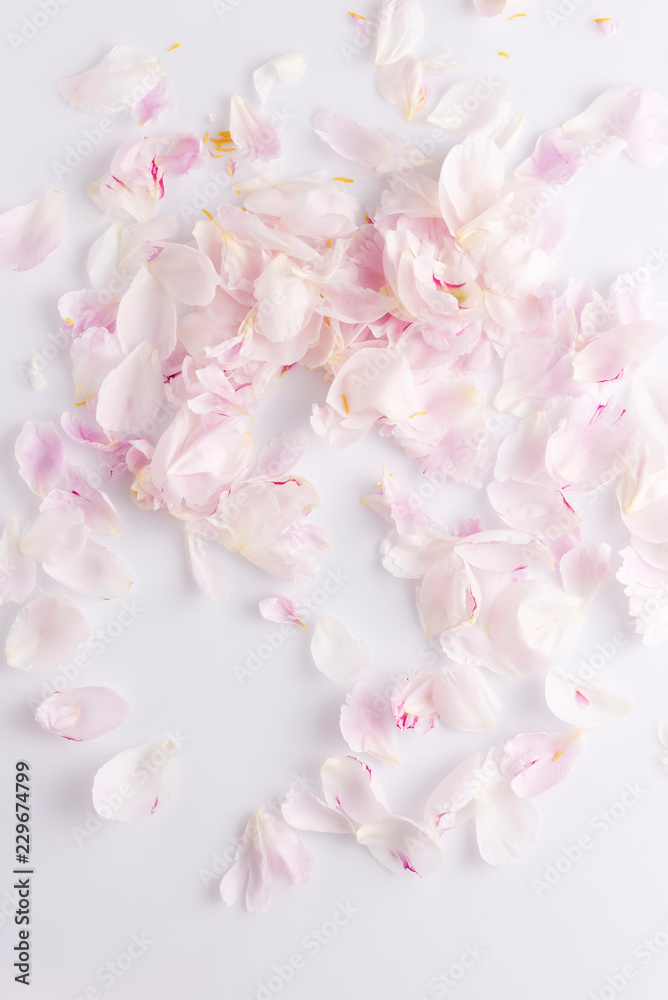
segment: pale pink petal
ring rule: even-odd
[[[498,448],[494,476],[497,481],[504,482],[509,479],[530,482],[538,478],[543,472],[545,465],[545,451],[551,432],[549,420],[544,412],[540,411],[534,414],[529,414],[522,419],[515,430],[502,441]]]
[[[96,418],[101,427],[108,432],[140,435],[145,424],[154,422],[161,409],[165,397],[163,380],[158,353],[149,342],[145,341],[134,348],[121,364],[106,376],[99,391]]]
[[[88,529],[82,509],[61,499],[61,495],[65,491],[55,490],[40,504],[40,514],[23,536],[20,545],[21,551],[39,561],[46,562],[66,561],[78,557],[82,551],[88,535]]]
[[[351,635],[342,623],[328,615],[320,615],[316,622],[311,643],[311,654],[316,667],[326,676],[333,681],[344,682],[355,676],[371,662],[371,654],[368,645],[363,641]]]
[[[56,594],[44,594],[23,607],[12,624],[6,641],[5,654],[9,666],[28,671],[49,671],[68,663],[74,658],[81,644],[88,639],[90,631],[87,621],[77,607],[66,597]]]
[[[609,577],[611,553],[611,547],[605,543],[598,545],[594,544],[576,546],[562,556],[559,565],[559,569],[564,589],[569,593],[578,597],[586,604],[592,601],[604,587]]]
[[[461,731],[480,732],[495,725],[501,711],[501,704],[498,698],[479,670],[474,667],[464,667],[446,666],[438,673],[433,690],[433,701],[442,721],[450,728]]]
[[[243,98],[236,94],[231,97],[230,110],[230,132],[234,143],[237,148],[237,154],[245,159],[266,162],[280,156],[282,151],[281,140],[275,122],[270,116],[248,104]]]
[[[53,190],[41,198],[8,211],[0,215],[0,267],[11,267],[17,270],[27,270],[41,263],[63,243],[65,216],[63,199],[59,191]]]
[[[495,139],[512,120],[511,105],[501,99],[505,96],[506,86],[500,79],[489,76],[472,78],[455,84],[448,90],[428,117],[428,122],[438,127],[464,135],[470,135]]]
[[[352,756],[339,756],[327,759],[320,770],[324,797],[327,805],[333,809],[339,809],[355,824],[371,823],[388,815],[388,810],[382,790],[370,768]]]
[[[202,167],[205,162],[205,155],[202,140],[196,135],[191,133],[177,132],[162,136],[159,140],[158,152],[155,158],[156,164],[163,169],[166,175],[182,176]],[[163,239],[174,234],[169,232]]]
[[[571,730],[566,732],[521,734],[504,744],[500,768],[504,777],[510,779],[512,791],[521,798],[531,798],[542,793],[561,781],[567,776],[584,751],[587,740],[586,735],[578,730]]]
[[[418,609],[422,626],[428,637],[468,627],[476,620],[479,611],[480,593],[477,582],[467,563],[459,556],[453,553],[432,567],[428,569],[417,591]]]
[[[439,724],[439,714],[435,706],[433,696],[434,688],[438,675],[433,673],[417,672],[397,683],[392,693],[391,702],[396,726],[402,729],[412,729],[419,733],[425,733]]]
[[[547,470],[561,489],[575,489],[586,492],[596,489],[614,479],[623,466],[635,442],[637,431],[637,422],[631,411],[612,406],[610,402],[599,405],[585,398],[573,402],[567,417],[562,420],[558,429],[549,439],[546,452],[546,464]]]
[[[502,519],[513,528],[542,536],[550,541],[575,530],[580,522],[580,518],[566,500],[561,492],[538,483],[527,483],[508,480],[504,482],[493,482],[488,486],[487,493],[492,505]]]
[[[145,98],[148,83],[149,91],[164,74],[163,63],[156,57],[142,53],[128,45],[118,45],[106,54],[98,64],[80,74],[60,81],[58,86],[61,96],[73,107],[103,117],[113,114],[119,114],[129,106],[134,107]],[[136,124],[145,124],[138,120]],[[138,92],[141,96],[135,97]]]
[[[555,128],[544,133],[539,137],[533,154],[516,169],[515,176],[524,181],[537,181],[543,184],[565,184],[586,164],[585,151],[580,143],[566,137],[562,128]]]
[[[548,570],[554,569],[553,557],[545,544],[525,532],[502,529],[476,531],[460,539],[453,550],[472,567],[495,572],[516,572],[523,569]]]
[[[353,752],[367,753],[389,765],[399,764],[397,731],[388,701],[377,690],[365,683],[358,683],[347,697],[347,703],[342,706],[340,717],[341,733]]]
[[[49,421],[27,421],[17,438],[15,446],[15,455],[19,468],[19,473],[33,492],[40,496],[45,496],[62,481],[64,470],[64,448],[63,441],[53,423]]]
[[[481,14],[488,17],[497,15],[501,13],[506,9],[509,0],[473,0],[474,8]]]
[[[661,165],[668,155],[668,98],[648,88],[633,86],[618,86],[605,91],[582,113],[564,124],[563,129],[567,136],[585,145],[597,141],[613,155],[623,150],[637,163],[646,167],[655,167]]]
[[[23,603],[32,591],[35,585],[36,571],[34,559],[26,551],[23,544],[26,535],[20,536],[16,516],[12,515],[11,519],[7,522],[0,540],[0,605],[8,602]]]
[[[229,906],[243,896],[245,886],[245,901],[248,911],[265,910],[273,895],[293,886],[301,886],[309,882],[315,871],[314,857],[295,832],[281,817],[259,808],[249,820],[242,841],[237,850],[234,862],[221,881],[220,890],[223,901]]]
[[[130,707],[127,702],[109,688],[92,686],[59,691],[51,695],[38,707],[35,718],[44,730],[71,740],[80,741],[96,738],[109,732],[121,725],[126,719]]]
[[[428,828],[435,832],[442,833],[461,825],[474,815],[474,799],[485,780],[485,775],[480,771],[484,760],[478,751],[468,758],[450,772],[439,784],[429,798],[425,807],[425,822]]]
[[[186,524],[185,531],[188,559],[193,578],[204,594],[212,601],[216,601],[226,598],[231,591],[233,584],[232,574],[228,564],[218,556],[214,555],[206,545],[204,540],[190,524]]]
[[[165,805],[177,791],[179,781],[178,746],[168,737],[148,744],[122,751],[113,757],[98,770],[94,778],[92,792],[93,805],[97,813],[104,818],[124,822],[147,818]]]
[[[162,75],[157,81],[153,87],[134,105],[133,116],[136,124],[140,126],[154,123],[161,113],[174,107],[176,100],[176,96],[173,84],[170,78]]]
[[[430,162],[418,148],[397,134],[377,128],[369,128],[329,109],[322,109],[314,115],[313,123],[317,133],[336,153],[355,164],[360,177],[370,178],[399,172],[405,173]]]
[[[90,327],[72,341],[71,349],[72,367],[75,395],[85,397],[91,394],[97,394],[107,374],[121,363],[124,355],[115,333],[111,333],[104,327]]]
[[[141,345],[147,343],[156,350],[161,361],[167,358],[173,353],[176,343],[177,314],[172,294],[148,267],[143,266],[138,272],[119,304],[117,323],[117,336],[124,354],[128,355]]]
[[[386,65],[379,65],[376,71],[376,80],[379,91],[384,100],[396,107],[402,112],[407,121],[411,121],[415,115],[425,103],[423,64],[419,59],[406,55],[397,61]]]
[[[277,82],[292,84],[298,83],[306,67],[302,53],[297,51],[293,51],[278,56],[264,64],[253,72],[253,82],[260,99],[261,107],[264,107],[267,98],[273,86]]]
[[[619,28],[619,22],[612,18],[597,18],[595,21],[596,28],[607,38],[612,38]]]
[[[120,559],[112,552],[89,537],[79,554],[67,561],[44,562],[43,567],[46,573],[67,588],[86,596],[108,599],[124,596],[129,592],[132,582],[130,575]]]
[[[204,306],[210,303],[214,296],[219,280],[215,269],[208,256],[195,248],[175,243],[163,243],[157,247],[150,263],[151,274],[179,301],[191,306]],[[143,339],[152,339],[146,335]]]
[[[590,340],[581,350],[576,353],[573,361],[574,377],[580,381],[603,382],[616,380],[635,370],[649,357],[665,337],[666,327],[662,324],[648,321],[644,321],[617,327],[607,330]]]
[[[366,846],[377,861],[393,872],[411,871],[421,877],[427,877],[435,873],[441,865],[443,858],[441,846],[435,836],[412,821],[403,817],[389,816],[382,819],[360,826],[356,833],[357,842]]]
[[[439,199],[441,211],[451,233],[456,234],[464,225],[472,222],[496,204],[501,197],[505,174],[505,167],[503,157],[497,146],[489,139],[468,136],[448,153],[441,168],[439,183]]]
[[[556,716],[569,724],[586,728],[603,726],[624,716],[632,710],[632,703],[626,698],[618,693],[605,681],[599,679],[589,680],[568,674],[564,671],[556,669],[546,675],[545,690],[547,705]]]
[[[379,15],[375,62],[377,66],[394,63],[412,52],[422,38],[425,22],[421,0],[385,0]]]
[[[87,188],[87,193],[98,207],[108,214],[122,218],[130,218],[144,223],[152,220],[157,204],[164,196],[164,186],[163,177],[165,168],[157,163],[158,145],[155,139],[144,138],[139,141],[128,140],[121,144],[111,161],[109,173]]]
[[[294,602],[289,598],[283,595],[272,595],[260,600],[259,605],[260,612],[263,618],[272,622],[292,624],[307,628],[305,624],[299,617],[299,612]]]

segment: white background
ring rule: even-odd
[[[319,869],[311,884],[276,899],[264,915],[222,905],[215,880],[205,887],[198,872],[227,851],[253,809],[281,794],[299,774],[314,777],[325,756],[346,751],[338,729],[338,710],[346,692],[320,675],[309,660],[307,633],[295,634],[242,686],[233,673],[274,629],[257,614],[258,599],[277,590],[306,597],[319,585],[287,586],[236,560],[234,593],[223,606],[210,606],[188,577],[179,522],[133,506],[124,481],[111,488],[126,525],[113,547],[131,566],[140,618],[82,673],[77,683],[109,684],[132,703],[132,714],[122,729],[82,745],[44,734],[32,720],[28,700],[39,695],[42,680],[4,667],[1,679],[0,862],[0,996],[65,1000],[96,984],[111,1000],[243,1000],[299,952],[306,964],[278,994],[288,1000],[410,1000],[437,995],[429,981],[454,964],[468,944],[486,953],[448,995],[465,1000],[586,1000],[630,961],[638,971],[623,993],[638,1000],[660,1000],[665,994],[668,954],[644,963],[633,950],[668,924],[666,841],[668,775],[661,765],[655,725],[668,714],[665,649],[645,649],[627,628],[622,588],[615,583],[598,602],[571,666],[622,630],[628,639],[604,673],[633,699],[637,710],[625,720],[591,735],[587,753],[569,780],[540,798],[541,826],[537,844],[516,866],[497,870],[480,861],[468,826],[447,836],[443,869],[429,880],[392,876],[350,839],[310,834]],[[343,0],[244,0],[222,19],[208,2],[72,0],[29,42],[14,52],[7,36],[39,8],[36,1],[5,0],[1,15],[2,211],[58,186],[67,200],[69,231],[65,247],[34,272],[0,274],[1,517],[35,515],[37,503],[17,475],[12,453],[15,436],[26,418],[57,419],[74,401],[66,351],[47,365],[48,389],[38,395],[25,386],[18,370],[58,327],[56,300],[65,290],[84,287],[86,248],[102,230],[98,214],[82,192],[105,170],[117,142],[138,132],[127,120],[67,177],[57,184],[52,165],[97,122],[63,104],[55,81],[90,66],[115,44],[126,42],[163,57],[176,84],[180,104],[150,131],[206,130],[209,111],[224,130],[229,96],[235,90],[250,98],[253,68],[283,51],[302,49],[308,68],[298,88],[277,87],[269,105],[294,116],[285,132],[285,177],[323,167],[333,175],[351,172],[310,132],[310,115],[322,104],[412,137],[428,137],[429,125],[407,125],[375,92],[371,50],[345,55],[355,33]],[[488,21],[475,15],[469,0],[426,0],[429,53],[445,50],[470,64],[447,84],[484,71],[507,79],[515,108],[528,116],[510,167],[528,155],[537,135],[583,109],[601,90],[618,83],[640,83],[667,92],[667,10],[658,0],[582,2],[554,29],[545,16],[558,0],[526,0],[527,18]],[[411,666],[425,666],[411,583],[385,574],[377,552],[385,526],[358,502],[375,488],[383,460],[407,486],[420,486],[418,470],[399,450],[374,434],[345,452],[336,452],[309,432],[312,445],[298,469],[317,485],[324,507],[312,516],[332,537],[322,568],[350,577],[325,607],[373,646],[369,678],[384,687]],[[565,190],[573,226],[560,254],[565,271],[593,277],[602,291],[618,273],[642,266],[653,248],[668,247],[668,167],[648,172],[622,159],[597,164]],[[402,768],[376,767],[395,811],[419,819],[424,800],[443,775],[466,755],[519,732],[562,728],[544,705],[540,675],[515,681],[491,677],[505,707],[495,731],[483,737],[446,731],[401,737]],[[72,830],[92,814],[90,790],[96,768],[122,749],[160,738],[168,731],[184,736],[181,791],[151,820],[131,824],[107,823],[78,847]],[[17,933],[2,904],[11,885],[13,764],[20,757],[32,764],[34,861],[33,983],[29,992],[12,984],[11,951]],[[294,371],[258,415],[260,441],[281,430],[307,429],[310,405],[327,391],[320,378]],[[426,506],[449,522],[479,510],[495,525],[484,498],[465,488],[445,487]],[[603,495],[586,510],[585,538],[624,544],[612,496]],[[111,989],[103,988],[96,971],[125,951],[133,934],[147,934],[152,946]],[[532,885],[581,835],[589,833],[594,845],[552,889],[539,895]],[[341,901],[358,911],[317,956],[301,941],[331,919]],[[644,794],[604,835],[598,814],[619,802],[627,783],[638,782]],[[207,179],[202,175],[175,182],[165,206],[178,214]],[[81,602],[96,625],[105,626],[120,608]],[[601,16],[619,16],[621,32],[608,41],[592,25]],[[356,182],[363,208],[375,205],[377,189]],[[656,276],[655,299],[668,300],[666,269]],[[16,609],[0,608],[2,642]]]

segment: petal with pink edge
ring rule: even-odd
[[[480,591],[476,580],[467,563],[458,554],[452,553],[434,566],[428,569],[417,591],[418,608],[421,624],[427,636],[433,636],[445,632],[457,631],[474,623],[479,611]]]
[[[433,693],[438,674],[423,672],[417,672],[397,683],[392,693],[391,702],[396,726],[402,729],[411,729],[423,735],[439,724],[439,715],[434,703]]]
[[[259,609],[262,617],[269,621],[284,624],[292,624],[307,628],[305,624],[299,617],[299,612],[295,604],[290,598],[280,594],[267,597],[259,601]]]
[[[577,729],[564,732],[521,734],[504,744],[500,767],[502,775],[511,780],[512,791],[521,798],[531,798],[542,793],[566,778],[585,750],[587,739],[586,734]]]
[[[325,801],[330,808],[338,808],[355,824],[369,823],[384,817],[388,814],[388,808],[381,788],[370,767],[352,756],[338,756],[327,759],[321,769],[320,773]]]

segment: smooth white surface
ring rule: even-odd
[[[542,820],[538,844],[510,869],[493,869],[479,859],[469,826],[448,836],[444,869],[428,881],[392,876],[349,839],[310,835],[319,870],[313,882],[276,900],[264,915],[224,907],[214,880],[205,889],[198,872],[227,851],[253,809],[281,794],[299,774],[314,777],[324,757],[346,750],[338,730],[338,710],[346,691],[316,672],[308,656],[308,634],[299,630],[242,686],[233,671],[276,629],[257,614],[258,599],[278,590],[306,597],[320,585],[284,586],[238,560],[234,564],[235,590],[225,605],[210,607],[188,578],[179,524],[166,515],[139,511],[115,484],[126,528],[114,546],[134,575],[133,597],[143,612],[77,681],[111,686],[133,705],[123,728],[81,746],[45,734],[32,722],[28,699],[39,695],[41,679],[2,669],[0,800],[0,914],[12,881],[12,764],[21,757],[32,764],[34,861],[33,1000],[67,1000],[94,986],[115,1000],[248,999],[297,952],[306,962],[277,995],[295,1000],[407,1000],[444,995],[470,1000],[586,1000],[631,961],[638,972],[623,988],[629,999],[658,1000],[665,995],[668,948],[646,962],[633,950],[668,924],[666,853],[668,774],[661,765],[655,724],[668,716],[666,650],[645,650],[624,624],[625,600],[617,584],[600,599],[574,657],[588,659],[619,630],[629,637],[604,673],[635,701],[635,713],[590,737],[588,752],[570,779],[538,800]],[[322,167],[334,174],[351,172],[309,129],[310,115],[321,104],[419,139],[430,133],[428,124],[407,125],[375,92],[371,48],[345,57],[355,34],[344,4],[330,0],[245,0],[221,19],[209,2],[71,0],[31,41],[14,52],[7,38],[39,4],[8,0],[1,13],[2,210],[58,185],[68,201],[69,233],[66,248],[32,273],[0,273],[3,363],[0,369],[2,520],[15,511],[29,518],[38,504],[18,477],[11,449],[25,418],[55,419],[74,402],[66,354],[49,363],[43,394],[26,389],[17,371],[57,328],[56,300],[63,291],[85,286],[85,254],[101,227],[83,189],[101,174],[118,142],[138,131],[126,120],[65,180],[56,185],[51,164],[97,122],[60,102],[55,81],[92,65],[113,45],[125,41],[155,55],[180,42],[164,59],[176,83],[180,105],[150,130],[157,135],[180,127],[205,131],[209,111],[226,128],[226,101],[235,90],[250,98],[252,70],[277,53],[302,48],[308,67],[299,87],[276,87],[269,105],[292,117],[285,131],[285,177]],[[614,83],[639,83],[668,91],[665,44],[668,13],[660,2],[582,1],[564,23],[551,30],[545,12],[559,10],[559,0],[526,0],[527,18],[487,21],[475,15],[469,0],[426,0],[429,53],[447,48],[470,65],[443,84],[485,71],[506,78],[516,110],[527,112],[526,126],[509,163],[520,163],[540,131],[566,120]],[[313,517],[329,531],[333,547],[322,560],[321,583],[329,571],[349,578],[325,607],[374,649],[368,677],[383,687],[413,664],[427,666],[411,585],[383,572],[377,551],[385,526],[358,502],[375,487],[383,460],[409,485],[419,486],[418,469],[397,449],[376,435],[341,453],[311,435],[311,447],[298,469],[318,486],[324,508]],[[573,227],[560,255],[567,271],[594,276],[602,289],[617,273],[642,266],[653,248],[668,246],[668,167],[649,172],[623,159],[588,169],[564,194],[573,210]],[[541,676],[525,676],[518,683],[491,677],[505,707],[497,728],[483,737],[438,730],[422,738],[408,733],[401,740],[402,768],[376,767],[396,811],[419,819],[424,800],[447,770],[471,751],[522,731],[562,728],[544,705]],[[184,735],[181,791],[162,813],[137,824],[108,823],[78,847],[71,830],[92,814],[90,789],[96,769],[119,750],[159,738],[168,731]],[[257,412],[261,441],[277,430],[307,429],[310,403],[326,392],[319,377],[291,371],[290,382]],[[493,523],[487,501],[464,488],[445,487],[427,505],[449,522],[478,509]],[[586,538],[624,543],[609,493],[587,508]],[[540,898],[531,884],[585,833],[593,847]],[[95,973],[126,950],[134,933],[153,941],[145,955],[107,989]],[[0,923],[0,996],[24,997],[9,969],[17,931],[6,917]],[[457,986],[436,988],[435,977],[476,944],[485,953]],[[358,911],[318,953],[305,937],[331,919],[342,901]],[[182,214],[207,177],[199,175],[174,183],[164,208]],[[604,834],[600,817],[637,781],[644,793]],[[118,604],[81,603],[100,626],[117,617]],[[619,16],[620,34],[606,41],[592,25],[599,16]],[[377,199],[375,185],[355,183],[364,207]],[[666,268],[656,276],[654,298],[668,300]],[[0,617],[3,640],[16,609],[4,607]]]

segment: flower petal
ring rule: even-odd
[[[90,631],[87,621],[77,607],[66,597],[56,594],[44,594],[23,607],[12,624],[6,641],[5,652],[7,663],[14,668],[29,671],[47,671],[67,664],[76,654],[80,645],[88,639]]]
[[[347,703],[342,706],[340,717],[340,730],[351,751],[367,753],[389,765],[399,764],[397,731],[388,702],[380,693],[366,683],[358,683],[347,697]]]
[[[437,676],[433,691],[433,701],[442,721],[450,728],[461,731],[480,732],[495,725],[501,711],[501,703],[491,687],[476,667],[445,666]]]
[[[345,682],[357,674],[370,663],[371,655],[368,645],[363,641],[352,636],[341,622],[328,615],[321,615],[317,620],[311,642],[311,653],[316,667],[332,681]]]
[[[92,539],[88,538],[79,554],[68,561],[43,563],[43,567],[46,573],[64,586],[78,593],[88,596],[109,599],[124,596],[129,592],[132,581],[129,573],[119,558],[109,550]]]
[[[93,804],[97,813],[104,818],[124,822],[133,821],[149,817],[168,802],[177,790],[179,782],[178,748],[168,737],[151,743],[123,751],[113,757],[98,770],[94,778],[92,792]]]
[[[22,206],[15,208],[0,215],[0,267],[12,267],[16,270],[27,270],[41,263],[63,243],[65,216],[63,199],[59,191],[52,190],[42,197]]]
[[[60,483],[64,472],[64,447],[63,442],[54,425],[49,421],[28,421],[24,425],[16,441],[15,448],[15,455],[19,468],[19,473],[33,492],[40,496],[45,496]]]
[[[545,694],[548,707],[560,719],[572,725],[585,728],[603,726],[624,716],[632,710],[632,704],[627,698],[617,693],[605,680],[588,680],[568,674],[560,669],[555,669],[546,675]]]
[[[410,871],[422,877],[427,877],[435,873],[441,865],[443,860],[442,849],[438,841],[431,833],[409,819],[396,816],[389,816],[380,820],[362,825],[356,832],[357,842],[366,846],[377,861],[393,872]]]
[[[369,823],[388,815],[388,810],[383,793],[370,767],[352,756],[339,756],[326,759],[320,772],[325,800],[329,808],[338,808],[355,824]]]
[[[38,708],[35,718],[44,730],[71,740],[80,741],[96,738],[109,732],[121,725],[125,720],[129,712],[129,704],[109,688],[90,686],[55,692],[42,702]]]

